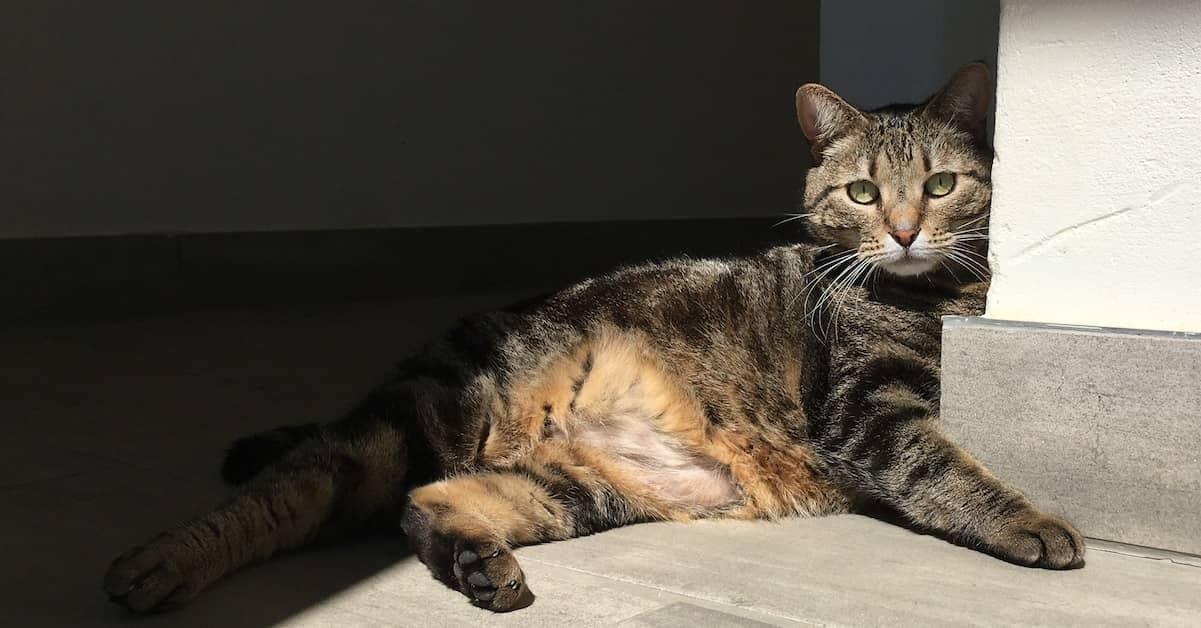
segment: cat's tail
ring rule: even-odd
[[[242,485],[255,477],[264,469],[279,460],[303,442],[321,437],[322,429],[317,423],[292,426],[282,426],[235,440],[228,448],[221,469],[221,476],[224,481],[233,485]]]

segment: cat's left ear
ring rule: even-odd
[[[926,114],[939,120],[950,121],[979,139],[983,138],[986,126],[986,121],[992,99],[992,83],[991,74],[986,64],[979,62],[962,66],[952,77],[948,83],[925,104],[924,110]]]
[[[863,114],[830,90],[822,85],[810,83],[802,86],[797,90],[795,98],[797,117],[803,133],[809,145],[815,164],[821,164],[826,147],[835,140],[845,134],[864,121]]]

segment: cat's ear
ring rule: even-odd
[[[949,121],[972,134],[975,138],[983,138],[986,126],[986,121],[992,98],[992,85],[991,74],[986,64],[978,62],[963,66],[954,74],[947,84],[926,103],[924,110],[926,114],[942,121]]]
[[[826,146],[864,120],[863,114],[847,103],[828,88],[818,84],[811,83],[801,86],[796,93],[796,109],[798,121],[816,163],[820,163]]]

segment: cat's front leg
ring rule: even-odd
[[[868,361],[855,377],[844,380],[837,388],[827,416],[817,431],[816,445],[835,471],[841,470],[848,484],[893,508],[918,527],[938,532],[1017,564],[1055,569],[1077,568],[1084,565],[1085,544],[1080,533],[1069,522],[1040,510],[1018,491],[1004,484],[937,429],[938,375],[936,368],[922,361],[894,355],[875,361]]]
[[[1084,566],[1085,543],[1080,533],[1064,519],[1041,511],[1019,492],[1003,483],[961,449],[949,441],[928,421],[899,426],[889,445],[895,448],[892,465],[878,470],[875,478],[884,500],[917,525],[941,532],[1017,564],[1054,569],[1068,569]]]

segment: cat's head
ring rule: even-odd
[[[921,105],[894,105],[873,111],[860,111],[823,86],[810,83],[799,88],[795,97],[798,119],[816,162],[807,174],[803,210],[812,238],[847,250],[846,256],[898,276],[921,275],[947,266],[982,267],[980,249],[985,240],[991,197],[991,151],[984,136],[992,89],[990,74],[984,63],[961,67],[942,89]]]

